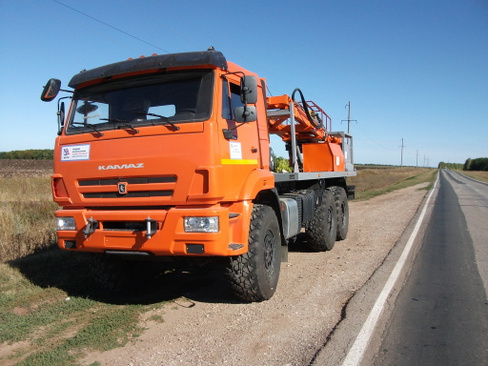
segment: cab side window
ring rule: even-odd
[[[234,115],[234,111],[236,107],[243,106],[240,96],[240,86],[236,84],[230,83],[223,79],[223,89],[222,118],[230,120],[235,120]]]

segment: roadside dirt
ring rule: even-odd
[[[323,347],[337,323],[341,320],[343,309],[351,297],[368,279],[381,264],[402,233],[417,210],[426,192],[426,183],[364,201],[350,202],[350,225],[347,239],[336,243],[332,251],[319,253],[302,252],[299,247],[290,251],[288,263],[283,263],[277,292],[271,300],[260,303],[240,303],[227,293],[224,282],[215,276],[212,282],[197,280],[203,283],[200,287],[189,289],[185,296],[177,298],[158,309],[146,314],[140,324],[147,329],[137,338],[124,347],[102,353],[98,352],[88,354],[82,361],[83,366],[97,362],[102,365],[159,365],[308,365],[318,350]]]

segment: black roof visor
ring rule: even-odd
[[[103,66],[89,70],[83,71],[73,77],[69,83],[70,88],[75,88],[80,84],[90,81],[102,78],[108,78],[116,75],[120,75],[138,71],[170,68],[179,67],[206,65],[214,66],[222,69],[227,70],[227,61],[221,52],[213,50],[207,51],[157,55],[127,60]]]

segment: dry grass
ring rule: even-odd
[[[53,202],[50,187],[50,175],[52,171],[52,161],[0,160],[0,261],[2,262],[22,257],[55,244],[54,215],[57,205]]]
[[[377,167],[370,166],[366,167],[358,167],[358,172],[356,177],[349,178],[348,184],[356,186],[356,199],[366,199],[395,190],[418,184],[424,182],[431,184],[434,180],[437,169],[408,167]]]
[[[462,171],[461,173],[477,180],[485,182],[488,182],[488,171]]]

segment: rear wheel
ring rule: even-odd
[[[324,251],[331,250],[334,246],[337,234],[337,216],[334,195],[331,190],[328,189],[324,191],[321,204],[316,209],[313,218],[307,224],[305,229],[308,239],[306,242],[309,249],[313,251]]]
[[[336,187],[334,190],[334,195],[337,217],[337,233],[336,240],[342,240],[346,239],[348,231],[349,221],[349,212],[347,196],[345,190],[341,187]]]
[[[251,218],[248,247],[248,252],[239,256],[231,257],[227,272],[231,286],[236,296],[246,301],[256,302],[266,300],[272,297],[276,289],[279,277],[281,257],[281,239],[278,221],[274,210],[268,206],[256,204],[253,209]]]

